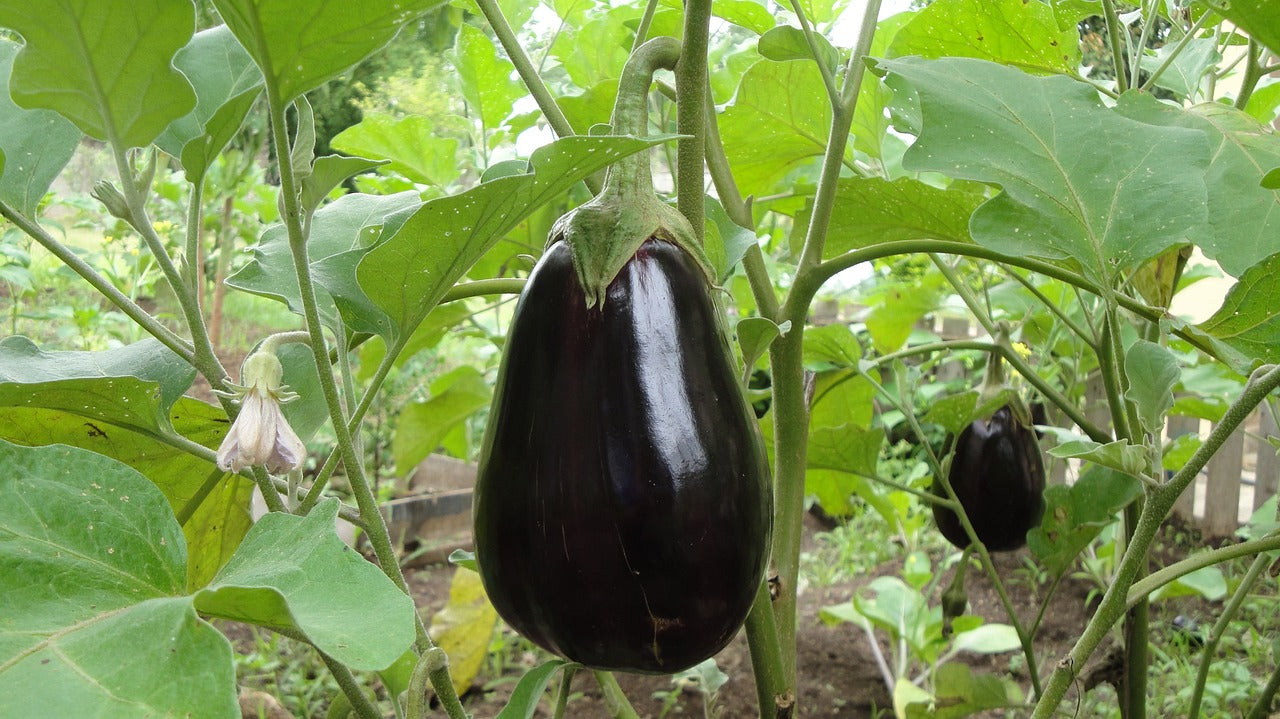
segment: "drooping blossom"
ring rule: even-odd
[[[300,467],[306,456],[305,446],[291,427],[281,411],[281,402],[292,398],[282,383],[283,368],[272,350],[256,352],[246,360],[242,373],[243,387],[237,388],[241,401],[240,412],[218,450],[216,457],[219,468],[225,471],[238,471],[246,467],[261,465],[273,474],[283,474]]]

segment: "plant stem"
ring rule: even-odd
[[[746,631],[756,688],[759,718],[764,719],[777,716],[780,711],[794,703],[794,695],[787,696],[785,679],[781,674],[781,647],[779,643],[768,578],[764,577],[761,582],[751,609],[746,620]]]
[[[675,69],[677,98],[677,129],[683,137],[678,140],[677,191],[677,208],[689,221],[698,240],[702,241],[704,233],[704,208],[705,182],[704,159],[706,136],[706,116],[705,96],[708,80],[707,58],[712,0],[685,0],[684,5],[684,26],[680,57]]]
[[[1241,110],[1245,109],[1259,81],[1264,75],[1264,70],[1259,61],[1261,47],[1256,40],[1250,39],[1246,55],[1246,67],[1239,94],[1233,104],[1235,108]]]
[[[1131,606],[1158,589],[1192,572],[1233,559],[1273,551],[1280,549],[1280,533],[1274,533],[1260,539],[1252,540],[1193,555],[1154,572],[1133,583],[1127,593],[1127,604]],[[1268,557],[1259,557],[1264,560],[1263,568],[1269,566],[1271,562]]]
[[[1127,594],[1139,569],[1145,562],[1147,549],[1178,497],[1195,478],[1211,457],[1263,399],[1280,385],[1280,367],[1272,365],[1258,371],[1201,446],[1169,482],[1150,493],[1143,507],[1132,539],[1117,568],[1115,577],[1082,635],[1070,652],[1055,669],[1032,715],[1032,719],[1050,719],[1076,676],[1078,668],[1082,667],[1113,626],[1123,615],[1127,606]]]
[[[1162,62],[1151,74],[1141,86],[1142,91],[1149,90],[1173,62],[1198,31],[1203,27],[1212,13],[1206,12],[1201,15],[1167,55]],[[1139,45],[1138,53],[1143,49]]]
[[[601,689],[606,707],[613,719],[639,719],[639,716],[633,708],[611,672],[599,670],[592,671]]]
[[[840,103],[840,93],[837,87],[834,75],[831,70],[824,62],[812,26],[801,5],[799,0],[791,0],[790,5],[798,20],[811,56],[818,68],[828,95],[829,102],[834,106]]]
[[[187,362],[194,363],[194,351],[189,343],[171,331],[126,296],[91,266],[50,234],[34,220],[27,217],[6,202],[0,201],[0,215],[14,224],[87,282],[113,305],[164,345]]]
[[[1125,67],[1124,45],[1121,39],[1121,24],[1115,6],[1114,0],[1102,0],[1105,18],[1111,50],[1117,91],[1121,94],[1129,88],[1129,80]]]
[[[636,29],[636,33],[631,47],[630,52],[633,53],[648,39],[648,32],[657,8],[657,0],[647,0],[644,12]]]
[[[409,594],[387,527],[369,483],[363,472],[361,459],[356,453],[350,429],[344,416],[337,388],[329,362],[310,269],[306,236],[303,231],[298,189],[291,163],[284,158],[291,158],[284,104],[276,100],[274,88],[268,87],[272,133],[280,176],[283,207],[282,219],[286,227],[302,301],[306,326],[311,338],[310,345],[317,368],[322,392],[348,475],[348,479],[366,527],[366,535],[384,572],[404,593]],[[423,653],[434,647],[420,616],[415,612],[418,651]]]
[[[316,652],[321,658],[351,704],[352,710],[362,719],[382,719],[382,714],[361,688],[354,676],[348,668],[316,647]]]
[[[203,503],[208,496],[227,473],[223,472],[220,468],[215,468],[187,502],[174,514],[179,525],[185,525]]]
[[[574,665],[564,667],[561,671],[561,675],[553,709],[553,719],[562,719],[565,713],[569,696],[571,692],[571,684],[578,667]]]

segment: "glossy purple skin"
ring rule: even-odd
[[[989,551],[1012,551],[1025,545],[1027,531],[1040,525],[1044,510],[1043,494],[1045,485],[1043,465],[1033,429],[1018,424],[1009,405],[1000,409],[988,420],[976,420],[963,430],[958,439],[949,474],[950,482],[978,537]],[[944,537],[961,550],[970,543],[957,514],[949,509],[933,505],[935,520]],[[945,497],[945,490],[935,482],[934,492]]]
[[[674,245],[653,239],[646,242],[609,287],[604,308],[588,309],[565,243],[553,244],[535,268],[517,306],[508,338],[479,468],[474,503],[476,553],[486,591],[500,615],[520,633],[550,651],[593,668],[649,673],[676,673],[716,654],[736,634],[750,607],[766,567],[771,529],[771,494],[766,460],[756,421],[740,390],[702,273],[685,252]]]

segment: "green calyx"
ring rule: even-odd
[[[552,228],[548,245],[563,241],[569,245],[575,268],[586,298],[586,307],[603,306],[608,286],[646,240],[656,238],[677,244],[693,257],[711,283],[714,276],[709,262],[691,226],[681,213],[658,198],[653,189],[649,152],[643,151],[619,161],[608,169],[603,189],[596,197],[560,218]],[[680,56],[680,42],[670,37],[658,37],[644,43],[630,57],[623,71],[611,120],[613,134],[644,137],[647,125],[647,98],[653,75],[659,69],[673,69]]]
[[[1000,352],[992,352],[988,355],[988,361],[977,405],[985,410],[982,414],[988,417],[1002,406],[1009,405],[1014,416],[1021,426],[1029,427],[1033,425],[1030,411],[1022,397],[1009,386],[1003,356]],[[1008,326],[1002,323],[998,329],[995,343],[1010,352],[1014,351]]]

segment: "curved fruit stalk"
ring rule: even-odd
[[[601,196],[556,223],[550,246],[533,270],[514,312],[480,459],[473,509],[477,560],[487,593],[500,615],[519,632],[546,649],[593,668],[670,674],[692,666],[720,651],[737,632],[751,606],[767,563],[772,511],[767,462],[755,417],[743,396],[705,269],[679,238],[688,226],[674,230],[647,180],[647,157],[638,162],[615,164]],[[615,130],[623,126],[627,107],[642,106],[654,64],[642,55],[629,65],[615,112]],[[601,269],[626,250],[613,276]]]

